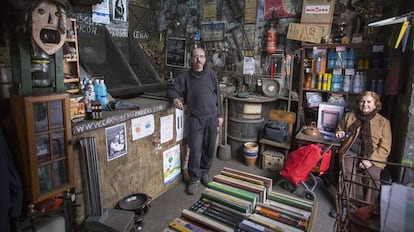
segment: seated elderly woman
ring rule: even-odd
[[[339,124],[336,133],[336,138],[345,138],[345,136],[349,136],[347,145],[344,145],[341,150],[345,157],[349,155],[360,157],[361,158],[352,158],[344,159],[343,167],[345,172],[344,177],[355,181],[355,176],[351,173],[356,173],[357,169],[362,170],[364,176],[368,176],[373,178],[367,178],[367,182],[368,187],[363,195],[363,200],[369,203],[375,203],[379,194],[380,176],[383,169],[390,153],[392,140],[392,134],[389,120],[378,113],[382,107],[379,96],[374,92],[370,91],[366,91],[359,94],[357,98],[357,108],[355,112],[347,113]],[[349,196],[354,198],[356,194],[354,186],[351,186]]]

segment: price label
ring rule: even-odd
[[[354,69],[345,69],[345,75],[354,75],[355,71]]]
[[[372,52],[375,52],[373,53],[378,52],[383,52],[383,47],[385,46],[381,45],[373,45],[372,48]]]
[[[346,50],[346,47],[344,46],[337,46],[336,49],[337,52],[342,52]]]
[[[333,69],[333,74],[336,75],[342,75],[342,69]]]

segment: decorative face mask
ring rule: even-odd
[[[43,51],[49,55],[51,55],[61,48],[65,41],[66,35],[66,12],[51,1],[45,0],[40,2],[33,10],[31,13],[32,25],[32,37],[35,42]]]

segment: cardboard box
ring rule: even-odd
[[[74,121],[79,121],[84,119],[86,115],[84,100],[84,97],[82,96],[72,96],[74,97],[70,97],[70,112],[71,120]]]
[[[287,39],[296,40],[306,42],[316,43],[320,43],[323,34],[324,28],[320,26],[316,25],[302,24],[294,23],[290,23],[288,29],[287,35]]]
[[[342,106],[335,105],[331,103],[325,102],[323,102],[319,104],[318,115],[318,120],[317,125],[318,129],[323,131],[334,132],[336,129],[340,121],[342,120],[344,112],[344,107]]]
[[[323,29],[322,36],[323,37],[330,35],[333,18],[334,7],[335,1],[331,0],[303,0],[303,4],[301,20],[301,24],[305,24],[319,26]]]
[[[276,150],[272,149],[266,149],[262,154],[262,169],[267,171],[270,172],[275,172],[280,170],[281,169],[282,169],[284,162],[284,154]]]

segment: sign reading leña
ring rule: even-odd
[[[319,26],[316,25],[306,24],[290,23],[288,29],[287,35],[287,39],[303,41],[305,42],[320,43],[321,41],[322,36],[323,32],[323,28]]]

